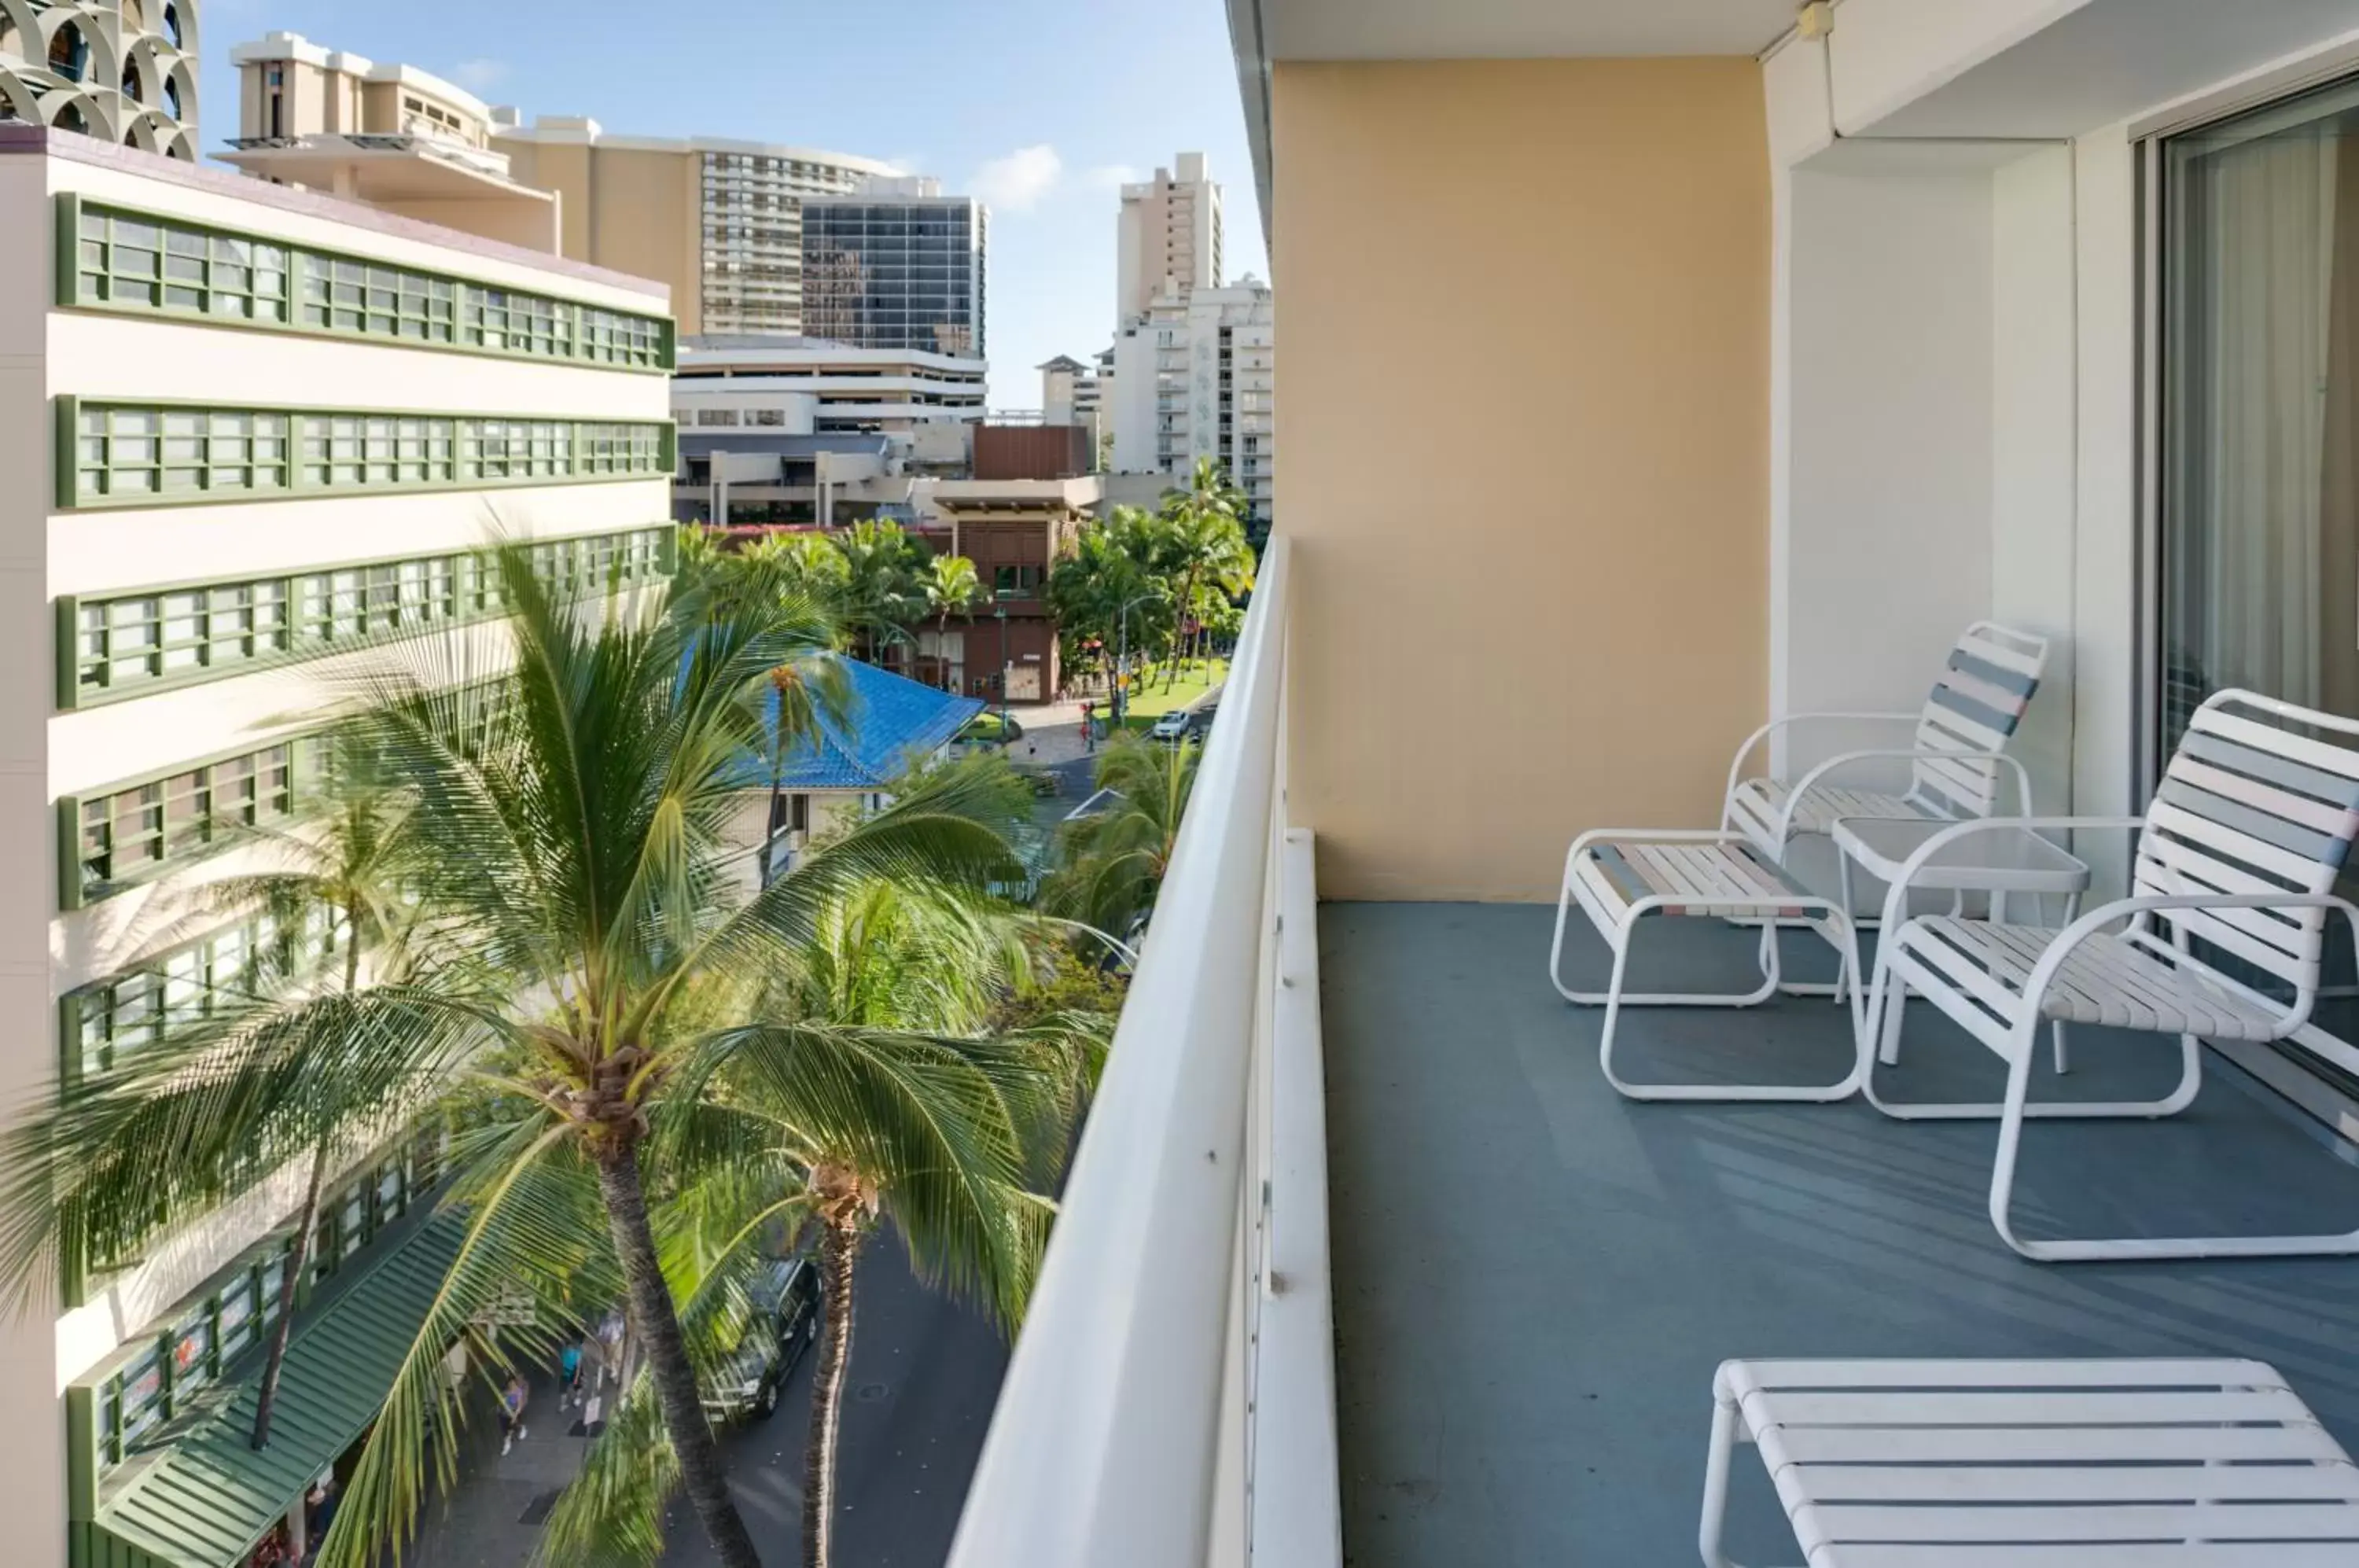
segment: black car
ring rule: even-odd
[[[766,1418],[777,1410],[783,1388],[803,1353],[815,1339],[820,1323],[818,1272],[812,1258],[799,1256],[772,1261],[748,1290],[756,1310],[717,1386],[707,1390],[704,1400],[709,1416],[723,1421]]]

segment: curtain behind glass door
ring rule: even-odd
[[[2337,713],[2359,713],[2359,90],[2345,84],[2169,140],[2165,149],[2165,193],[2160,736],[2163,756],[2175,746],[2193,708],[2213,691],[2238,686]]]

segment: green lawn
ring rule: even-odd
[[[1140,689],[1133,691],[1125,717],[1125,727],[1141,733],[1149,728],[1158,717],[1173,708],[1185,707],[1227,679],[1228,668],[1226,659],[1214,659],[1207,664],[1195,663],[1183,670],[1171,688],[1166,691],[1163,672],[1158,669],[1151,681],[1142,681]]]

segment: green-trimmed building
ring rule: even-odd
[[[314,799],[326,677],[372,649],[474,637],[502,613],[501,583],[479,552],[494,530],[532,540],[536,572],[570,592],[647,589],[671,572],[673,320],[662,287],[394,213],[38,125],[0,121],[0,1104],[35,1099],[202,1016],[272,942],[333,948],[332,931],[274,930],[259,914],[203,914],[192,888],[253,865],[234,829],[299,827]],[[364,1429],[452,1240],[432,1208],[438,1143],[408,1135],[341,1162],[305,1277],[272,1444],[258,1456],[245,1443],[262,1348],[278,1302],[304,1172],[264,1167],[201,1221],[152,1236],[130,1256],[70,1259],[53,1311],[0,1320],[0,1506],[7,1568],[237,1568]]]

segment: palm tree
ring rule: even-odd
[[[843,559],[847,573],[840,614],[846,626],[858,635],[864,658],[880,662],[886,644],[897,641],[903,648],[907,673],[914,674],[914,648],[905,629],[927,612],[928,602],[919,582],[926,559],[925,548],[908,536],[896,522],[862,519],[829,541]]]
[[[710,1084],[665,1115],[656,1137],[690,1200],[675,1204],[668,1216],[687,1314],[715,1312],[713,1281],[771,1235],[815,1232],[824,1312],[812,1387],[802,1528],[805,1564],[826,1568],[832,1549],[840,1416],[856,1318],[856,1260],[880,1223],[898,1232],[922,1277],[947,1283],[1011,1331],[1020,1318],[1046,1236],[1052,1206],[1042,1192],[1052,1181],[1112,1020],[1101,1013],[1055,1013],[1013,1033],[989,1033],[1009,994],[1029,988],[1036,962],[1027,920],[944,891],[877,881],[851,890],[821,912],[801,955],[755,1009],[792,1020],[736,1031],[706,1057]],[[538,1561],[575,1562],[612,1541],[654,1544],[675,1464],[651,1439],[646,1380],[629,1391],[552,1519]]]
[[[1043,886],[1042,905],[1049,912],[1126,938],[1151,909],[1175,846],[1182,816],[1195,777],[1201,749],[1192,738],[1169,746],[1120,735],[1101,755],[1094,778],[1099,789],[1114,791],[1114,804],[1103,811],[1071,822],[1061,829],[1058,868]]]
[[[223,916],[252,908],[266,909],[278,929],[294,931],[314,910],[328,910],[332,940],[342,947],[342,990],[348,998],[358,990],[364,954],[380,977],[399,973],[412,915],[405,896],[400,858],[403,801],[373,775],[369,759],[350,746],[328,753],[328,777],[317,789],[320,813],[307,832],[256,833],[275,865],[259,873],[220,879],[205,887],[205,904]],[[299,1285],[316,1231],[321,1190],[336,1144],[333,1127],[324,1127],[310,1150],[309,1172],[282,1279],[278,1313],[269,1340],[249,1443],[257,1451],[266,1447]]]
[[[1164,568],[1177,580],[1176,599],[1181,615],[1194,616],[1200,593],[1210,585],[1232,595],[1249,588],[1255,561],[1239,517],[1245,497],[1228,483],[1224,471],[1213,457],[1199,457],[1185,487],[1167,491],[1159,516],[1166,525]],[[1179,625],[1175,619],[1173,681],[1177,677]]]
[[[937,556],[929,563],[921,583],[923,593],[937,619],[938,656],[942,659],[947,690],[948,659],[940,651],[946,643],[948,621],[953,614],[966,615],[984,595],[973,561],[962,556]]]
[[[663,1170],[647,1165],[656,1120],[715,1080],[713,1064],[777,1039],[764,1014],[715,1018],[684,1005],[707,977],[793,973],[828,907],[872,881],[979,887],[1019,874],[1002,835],[1030,804],[1007,771],[961,766],[907,781],[895,800],[743,902],[731,889],[729,826],[756,770],[769,672],[826,649],[834,627],[805,602],[685,590],[658,604],[577,610],[553,602],[513,549],[502,557],[511,611],[495,651],[476,638],[410,647],[419,668],[381,668],[354,684],[352,735],[405,798],[403,873],[425,941],[404,977],[274,1002],[222,1029],[143,1049],[13,1130],[0,1149],[0,1278],[37,1292],[66,1247],[141,1233],[160,1201],[183,1218],[201,1211],[257,1150],[280,1157],[440,1103],[468,1111],[446,1199],[465,1220],[455,1258],[375,1421],[323,1549],[322,1568],[358,1568],[410,1536],[432,1472],[448,1480],[463,1405],[440,1371],[444,1352],[503,1289],[531,1289],[553,1324],[618,1290],[690,1504],[725,1568],[759,1568],[701,1405],[694,1363],[658,1250],[649,1197],[667,1192]],[[785,1071],[828,1071],[792,1052]]]

